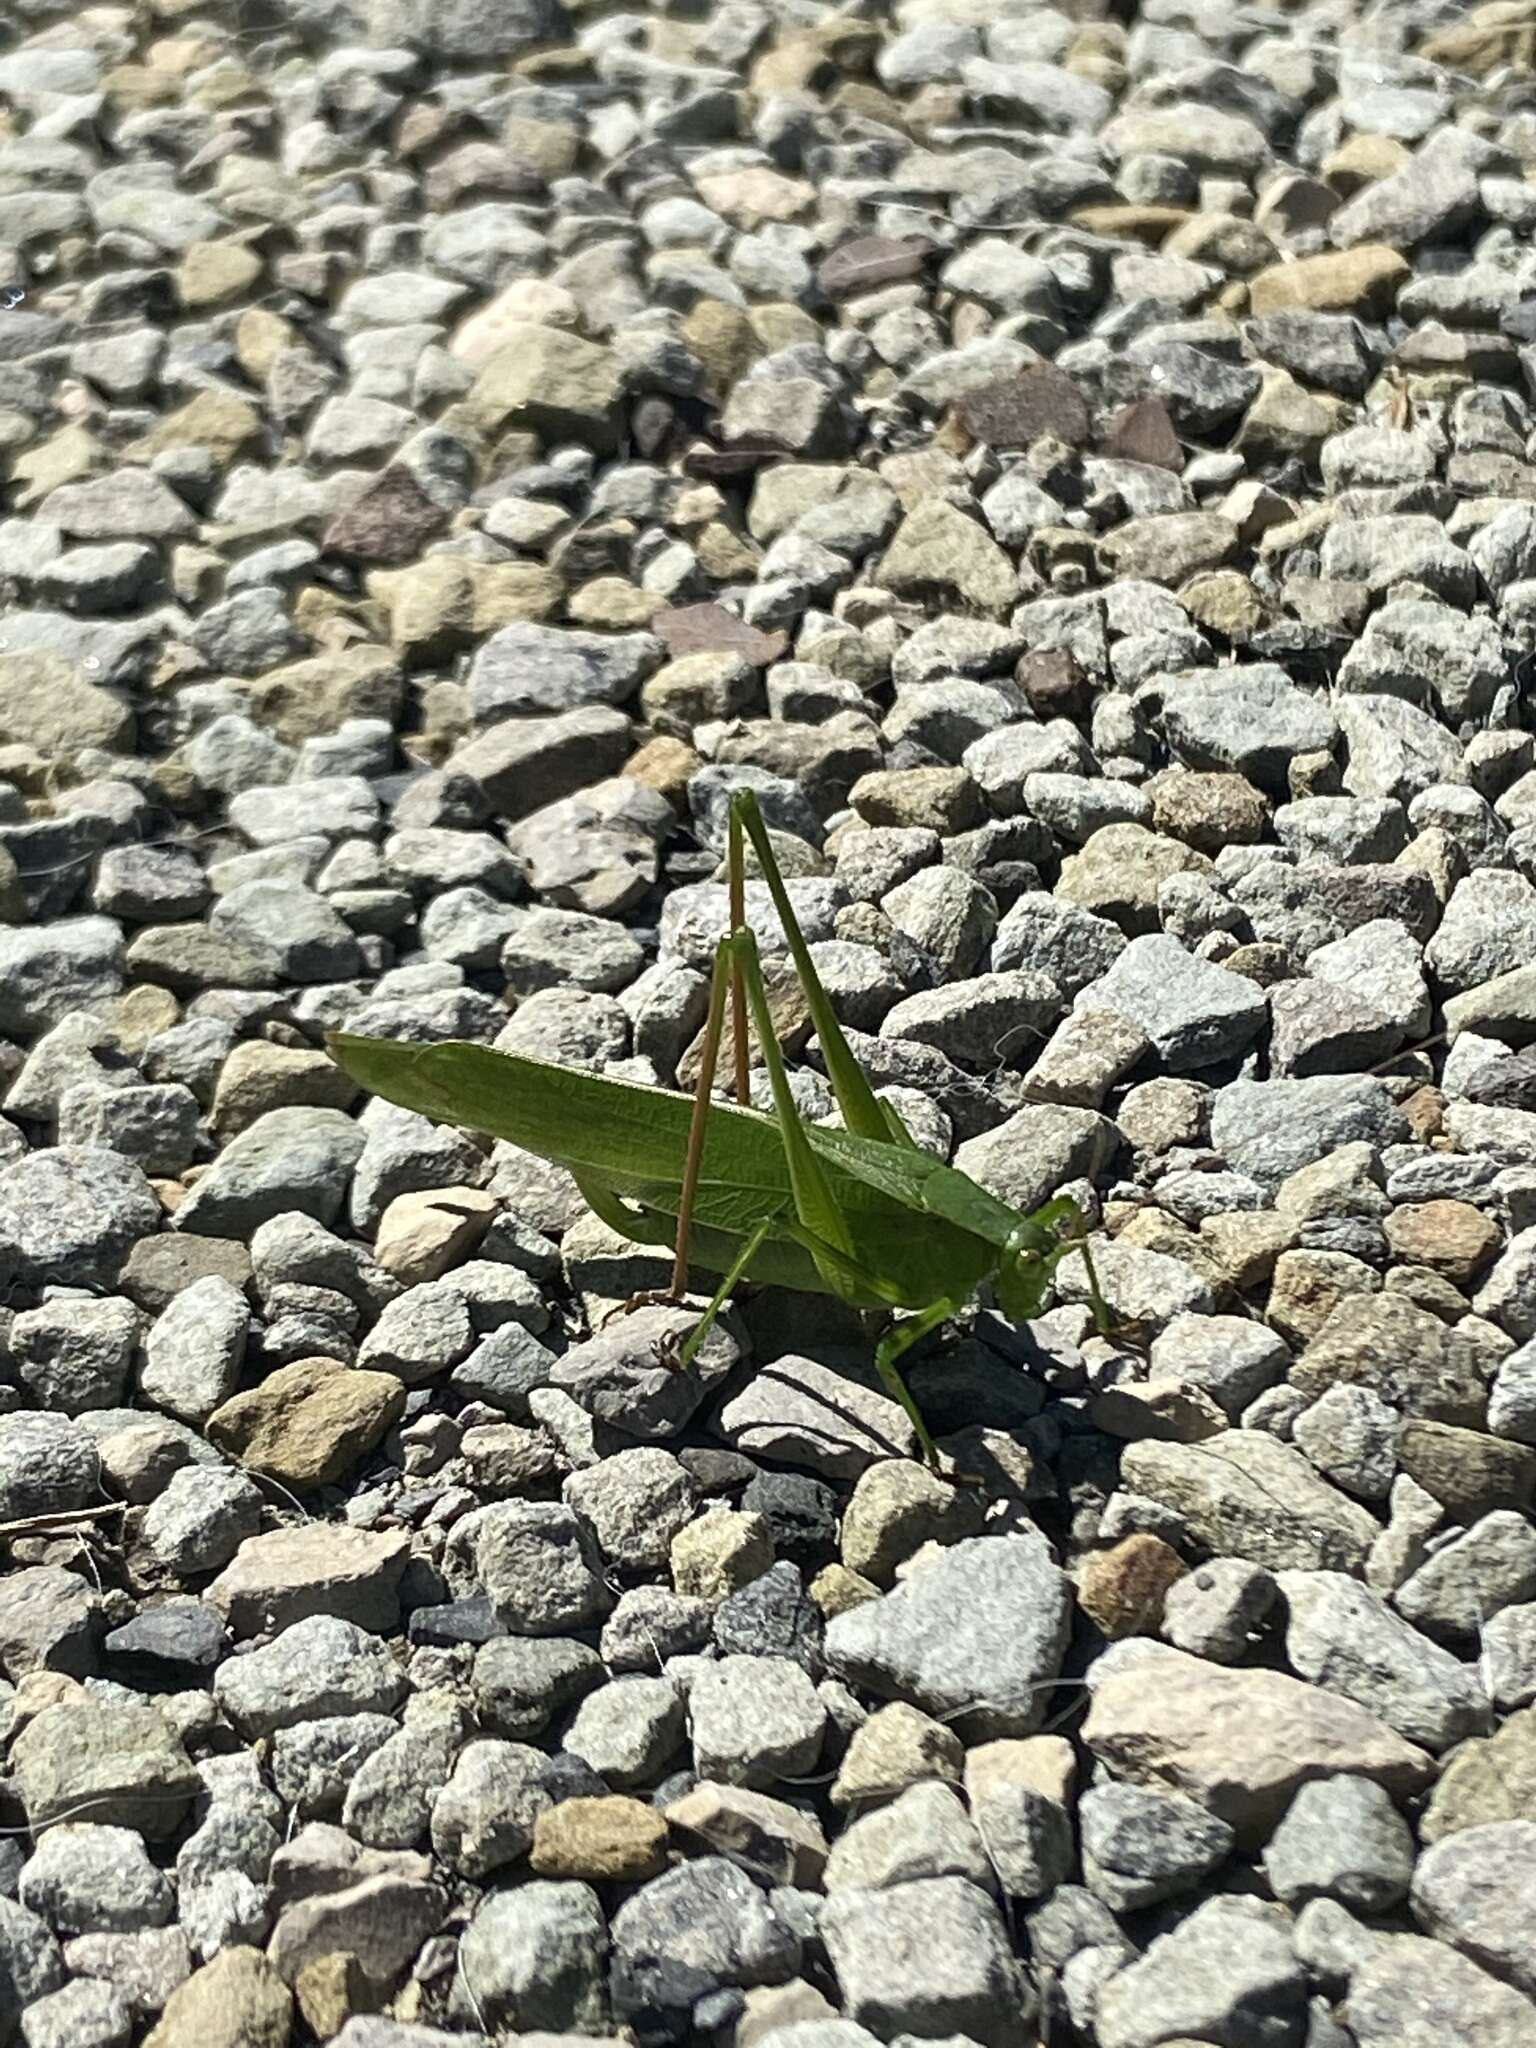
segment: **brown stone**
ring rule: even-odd
[[[1262,794],[1241,775],[1171,768],[1154,777],[1146,786],[1153,803],[1153,820],[1155,828],[1214,858],[1228,844],[1252,844],[1262,836],[1270,810]]]
[[[243,1291],[253,1278],[248,1247],[232,1239],[164,1233],[137,1241],[119,1275],[119,1290],[144,1311],[158,1315],[184,1288],[205,1277],[218,1276]]]
[[[392,1374],[350,1368],[333,1359],[317,1357],[294,1362],[269,1375],[258,1387],[236,1394],[212,1414],[206,1426],[208,1437],[251,1469],[302,1489],[330,1484],[344,1476],[379,1443],[404,1409],[406,1388]]]
[[[410,1540],[404,1533],[309,1523],[283,1527],[247,1538],[207,1591],[206,1598],[224,1617],[237,1640],[280,1629],[317,1614],[335,1615],[379,1635],[397,1632],[400,1622],[399,1585],[410,1555]]]
[[[650,621],[649,630],[663,641],[673,659],[701,652],[726,652],[737,656],[755,667],[765,667],[783,658],[788,646],[787,635],[777,631],[769,632],[756,628],[715,603],[707,602],[659,611]]]
[[[339,2033],[353,2013],[377,2011],[379,2001],[377,1989],[370,1983],[355,1954],[335,1950],[306,1964],[298,1975],[293,1989],[301,2015],[317,2040],[327,2041]]]
[[[760,1792],[706,1779],[665,1808],[665,1822],[681,1840],[695,1850],[724,1855],[746,1867],[761,1883],[819,1889],[827,1855],[827,1841],[814,1815]]]
[[[431,500],[408,470],[396,465],[383,471],[328,525],[321,544],[325,552],[396,567],[415,560],[427,542],[440,532],[450,518],[447,509]]]
[[[1015,678],[1037,716],[1043,721],[1061,717],[1075,719],[1086,715],[1091,699],[1087,681],[1073,654],[1066,648],[1036,650],[1021,657],[1015,671]]]
[[[1496,1509],[1528,1510],[1536,1496],[1536,1449],[1476,1431],[1431,1420],[1411,1419],[1405,1423],[1398,1439],[1399,1466],[1454,1515],[1470,1521]]]
[[[1089,1553],[1083,1560],[1077,1578],[1078,1604],[1107,1637],[1114,1639],[1138,1635],[1155,1635],[1160,1625],[1166,1591],[1187,1571],[1184,1562],[1170,1545],[1152,1534],[1134,1533],[1104,1551]]]
[[[1389,1245],[1397,1258],[1428,1267],[1457,1283],[1469,1282],[1496,1252],[1502,1241],[1501,1231],[1486,1214],[1469,1203],[1447,1198],[1399,1206],[1387,1216],[1384,1226]]]
[[[1090,439],[1090,409],[1072,379],[1049,362],[1040,362],[963,394],[955,407],[959,418],[973,436],[995,448],[1023,449],[1047,434],[1073,447],[1081,447]]]
[[[537,1816],[529,1861],[534,1873],[547,1878],[585,1880],[591,1882],[640,1882],[659,1873],[666,1864],[667,1823],[656,1809],[635,1798],[617,1796],[567,1799]]]
[[[935,246],[923,236],[892,238],[871,235],[854,238],[832,250],[822,261],[817,270],[817,285],[827,297],[837,300],[854,298],[920,274]]]
[[[1153,394],[1133,400],[1116,413],[1104,431],[1099,451],[1123,463],[1149,463],[1153,469],[1169,469],[1178,475],[1184,468],[1184,452],[1165,403]]]

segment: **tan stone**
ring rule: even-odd
[[[494,433],[508,427],[532,431],[549,440],[578,438],[598,452],[609,452],[618,445],[622,372],[617,356],[607,348],[560,329],[535,324],[507,322],[500,347],[486,359],[464,404],[482,431]]]
[[[1457,1747],[1445,1761],[1443,1771],[1419,1825],[1420,1837],[1429,1844],[1464,1829],[1529,1818],[1536,1809],[1536,1704],[1511,1714],[1498,1730],[1485,1739],[1468,1740]]]
[[[1399,289],[1412,274],[1409,264],[1399,252],[1384,245],[1365,243],[1348,250],[1320,254],[1274,265],[1249,280],[1250,305],[1255,315],[1296,307],[1380,317],[1391,310]]]
[[[106,453],[101,443],[82,425],[70,422],[45,439],[23,449],[12,460],[10,474],[15,510],[26,511],[56,487],[83,479],[93,473]]]
[[[360,1094],[356,1083],[323,1052],[255,1039],[236,1042],[220,1070],[211,1112],[214,1127],[222,1138],[230,1138],[273,1108],[298,1106],[349,1109]]]
[[[1401,141],[1381,134],[1356,133],[1349,136],[1325,158],[1321,167],[1322,177],[1343,197],[1348,198],[1364,186],[1390,176],[1410,160],[1410,152]]]
[[[773,1561],[773,1545],[770,1527],[763,1515],[716,1506],[682,1529],[672,1541],[670,1556],[675,1590],[717,1602],[761,1576]]]
[[[236,355],[241,367],[253,383],[264,383],[275,361],[284,350],[299,345],[299,331],[289,322],[265,307],[252,307],[242,314],[236,325],[234,338]]]
[[[270,670],[263,678],[238,683],[250,703],[253,717],[291,745],[333,731],[351,718],[381,718],[393,721],[398,715],[404,696],[404,683],[398,660],[389,649],[360,644]]]
[[[312,1960],[301,1969],[294,1984],[294,1994],[302,2017],[317,2040],[326,2041],[338,2034],[352,2014],[374,2012],[378,2007],[378,1994],[355,1955],[335,1951]]]
[[[701,298],[682,323],[682,339],[704,365],[708,392],[718,400],[723,400],[739,378],[763,350],[745,311],[713,298]]]
[[[337,1524],[306,1523],[278,1528],[245,1539],[230,1562],[207,1589],[206,1598],[223,1615],[237,1640],[281,1629],[316,1614],[333,1614],[378,1634],[391,1634],[399,1628],[399,1584],[410,1555],[410,1538],[401,1531],[370,1531]]]
[[[953,1730],[906,1702],[894,1702],[879,1708],[853,1733],[830,1792],[832,1805],[842,1808],[892,1800],[911,1785],[934,1779],[955,1785],[961,1780],[965,1749]]]
[[[34,747],[47,756],[66,754],[78,748],[119,748],[132,743],[134,716],[128,704],[115,693],[85,680],[74,665],[53,654],[24,651],[0,654],[0,741]]]
[[[1336,1694],[1270,1670],[1229,1670],[1173,1649],[1160,1646],[1097,1685],[1082,1733],[1089,1750],[1120,1780],[1183,1791],[1233,1826],[1246,1847],[1264,1841],[1302,1784],[1343,1773],[1369,1777],[1397,1797],[1418,1792],[1434,1779],[1435,1761],[1357,1705]]]
[[[335,1359],[315,1358],[296,1361],[269,1375],[258,1387],[236,1394],[211,1415],[206,1426],[210,1440],[239,1458],[246,1467],[302,1489],[332,1483],[345,1475],[377,1445],[405,1408],[405,1387],[392,1374],[350,1368]]]
[[[1399,1206],[1388,1215],[1384,1224],[1388,1242],[1396,1258],[1426,1266],[1457,1283],[1470,1282],[1499,1248],[1503,1237],[1497,1225],[1482,1211],[1467,1203],[1448,1198]]]
[[[880,1597],[880,1589],[844,1565],[834,1562],[826,1565],[818,1572],[808,1588],[810,1598],[825,1618],[829,1619],[869,1600]]]
[[[1124,1441],[1159,1440],[1192,1443],[1220,1434],[1227,1426],[1227,1418],[1219,1406],[1200,1390],[1166,1378],[1107,1387],[1095,1396],[1088,1410],[1090,1422],[1106,1434]],[[1130,1231],[1123,1233],[1128,1242],[1135,1241]]]
[[[566,606],[572,623],[585,628],[618,631],[645,630],[657,611],[665,607],[667,600],[660,595],[647,591],[623,577],[614,575],[594,579],[571,593]]]
[[[666,1865],[667,1822],[655,1808],[635,1798],[618,1796],[568,1799],[537,1815],[529,1863],[540,1877],[598,1882],[639,1882],[658,1874]]]
[[[473,1187],[450,1187],[400,1194],[385,1209],[377,1231],[374,1252],[377,1263],[408,1286],[438,1278],[446,1269],[471,1255],[500,1206],[495,1196]]]
[[[1078,1771],[1076,1754],[1071,1743],[1061,1736],[1047,1734],[1021,1738],[1004,1738],[978,1744],[966,1752],[963,1781],[965,1792],[973,1807],[996,1789],[1023,1787],[1068,1808],[1075,1797]]]
[[[148,462],[168,447],[205,446],[224,464],[230,464],[241,451],[260,438],[264,426],[258,409],[234,393],[220,390],[202,390],[155,425],[153,430],[128,446],[124,452],[126,459]]]
[[[254,1947],[227,1947],[194,1973],[170,1995],[158,2021],[144,2042],[144,2048],[287,2048],[292,2028],[293,1997],[267,1959]]]
[[[706,1779],[664,1809],[665,1824],[695,1853],[702,1851],[726,1856],[749,1869],[760,1882],[772,1885],[788,1884],[811,1890],[819,1888],[828,1852],[827,1840],[815,1815],[763,1793]]]
[[[705,174],[694,181],[700,201],[748,233],[767,223],[791,221],[807,210],[815,200],[814,188],[807,182],[758,164]]]
[[[182,306],[189,311],[198,311],[226,303],[243,295],[262,276],[262,263],[255,249],[231,238],[189,245],[176,270],[176,286]]]

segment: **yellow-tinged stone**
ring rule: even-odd
[[[636,1798],[617,1796],[568,1798],[537,1816],[529,1862],[539,1877],[597,1882],[639,1882],[665,1868],[668,1822],[655,1808]]]
[[[787,348],[819,339],[820,331],[814,318],[802,308],[787,302],[772,302],[750,308],[748,318],[753,332],[765,353],[776,353]]]
[[[747,313],[718,299],[701,298],[682,323],[682,339],[705,367],[707,389],[714,398],[722,400],[742,374],[763,351]]]
[[[1249,279],[1250,306],[1255,315],[1297,307],[1313,310],[1383,315],[1394,305],[1398,291],[1411,275],[1410,265],[1398,251],[1383,244],[1365,244],[1346,250],[1328,252],[1274,265]]]
[[[0,741],[34,747],[46,757],[67,755],[80,748],[114,748],[130,744],[134,728],[133,711],[119,695],[90,681],[60,656],[30,649],[0,655]]]
[[[827,1620],[880,1597],[880,1589],[863,1576],[840,1563],[834,1562],[825,1566],[817,1573],[808,1590],[812,1602]]]
[[[1177,1550],[1160,1537],[1135,1533],[1107,1550],[1090,1550],[1077,1569],[1077,1606],[1113,1640],[1131,1636],[1154,1636],[1163,1617],[1163,1596],[1189,1569]]]
[[[266,308],[250,308],[240,318],[235,329],[235,353],[240,366],[253,383],[264,382],[278,356],[285,349],[298,345],[302,338],[292,324]]]
[[[749,579],[755,575],[762,553],[751,542],[721,521],[712,521],[696,535],[694,546],[701,566],[711,578],[719,582],[731,582]]]
[[[275,669],[260,678],[239,681],[238,686],[251,702],[252,715],[290,745],[331,732],[350,718],[383,718],[393,721],[399,713],[405,688],[398,660],[389,649],[363,645],[339,649]]]
[[[1366,185],[1392,175],[1410,160],[1410,153],[1403,143],[1391,137],[1379,134],[1357,133],[1350,136],[1326,157],[1321,167],[1322,177],[1346,199]]]
[[[293,1989],[302,2016],[316,2040],[327,2041],[339,2033],[353,2014],[378,2011],[379,1993],[367,1977],[356,1954],[334,1950],[311,1960],[299,1971]]]
[[[81,480],[95,472],[107,456],[102,444],[83,425],[71,422],[43,441],[27,448],[12,461],[10,473],[16,510],[23,510],[39,501],[56,487]]]
[[[102,82],[102,90],[109,105],[122,114],[132,114],[172,102],[180,96],[181,84],[176,78],[142,64],[126,63],[109,70]]]
[[[574,125],[515,116],[503,123],[501,142],[511,154],[550,180],[567,175],[575,168],[581,148],[580,130]]]
[[[542,326],[574,330],[580,325],[580,311],[574,296],[565,288],[542,279],[524,278],[507,285],[486,305],[459,322],[448,341],[449,354],[478,370],[501,348],[515,340],[522,327],[531,322]]]
[[[1440,30],[1421,44],[1420,53],[1427,60],[1479,78],[1506,66],[1525,74],[1536,68],[1536,10],[1529,0],[1493,0],[1493,4],[1476,9],[1467,20]]]
[[[1070,217],[1072,223],[1094,234],[1131,237],[1155,246],[1161,245],[1168,235],[1195,216],[1186,208],[1152,204],[1111,203],[1086,206],[1075,210]]]
[[[619,631],[644,629],[658,610],[665,608],[667,600],[638,586],[619,576],[595,578],[571,594],[568,603],[569,617],[578,626]]]
[[[229,463],[252,442],[260,438],[263,420],[255,407],[231,391],[205,388],[156,424],[151,431],[124,449],[125,459],[145,463],[167,448],[191,446],[208,447],[222,462]]]
[[[153,1037],[176,1024],[180,1015],[180,1004],[172,991],[145,983],[140,983],[111,1000],[106,1007],[106,1018],[115,1041],[128,1054],[135,1055],[143,1051]]]
[[[263,267],[259,255],[249,245],[229,238],[192,244],[184,254],[175,272],[178,295],[183,307],[193,310],[225,303],[240,296],[261,277]]]
[[[455,652],[475,638],[512,622],[546,620],[559,605],[564,589],[557,574],[542,564],[516,561],[492,564],[438,554],[398,570],[373,572],[367,579],[368,596],[383,606],[392,645],[410,658],[427,661]]]
[[[1199,213],[1176,228],[1163,243],[1163,253],[1214,266],[1234,276],[1245,277],[1276,261],[1277,250],[1269,234],[1251,221],[1229,213]]]
[[[758,164],[704,174],[694,181],[700,201],[743,230],[751,232],[767,223],[793,221],[813,204],[815,193],[812,184]]]
[[[644,744],[623,767],[626,776],[658,791],[681,809],[691,778],[700,766],[700,758],[685,741],[665,735],[659,735]]]
[[[620,363],[613,350],[568,332],[530,322],[506,324],[501,345],[481,366],[476,382],[462,404],[481,432],[490,435],[510,426],[550,439],[577,439],[599,452],[609,452],[618,442],[623,381]]]

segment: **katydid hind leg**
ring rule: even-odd
[[[884,1143],[901,1142],[852,1052],[818,974],[786,888],[756,797],[750,790],[740,790],[732,799],[731,816],[750,841],[785,935],[806,999],[831,1086],[848,1131]],[[913,1142],[902,1125],[902,1137],[909,1145]]]

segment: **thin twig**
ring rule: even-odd
[[[56,1530],[68,1530],[83,1521],[95,1521],[108,1516],[125,1512],[127,1503],[115,1502],[101,1505],[70,1510],[49,1512],[0,1523],[0,1540],[10,1540]]]

